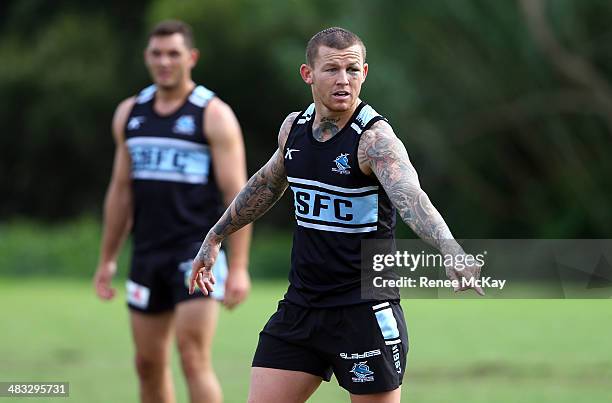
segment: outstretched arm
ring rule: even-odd
[[[285,191],[288,185],[284,166],[283,153],[284,146],[293,122],[298,113],[292,113],[284,121],[279,132],[278,140],[278,148],[267,163],[254,175],[250,179],[233,201],[219,220],[208,233],[193,263],[191,280],[190,293],[194,291],[196,283],[202,291],[206,294],[213,289],[214,279],[210,270],[216,259],[221,243],[226,237],[248,224],[253,222],[263,215],[278,201]]]
[[[358,156],[360,167],[364,173],[375,175],[378,179],[403,220],[419,237],[439,250],[442,254],[455,256],[464,254],[463,249],[455,240],[450,230],[444,220],[420,185],[417,173],[410,161],[406,150],[403,144],[397,137],[389,124],[384,121],[379,121],[368,130],[362,134],[358,151]],[[461,270],[450,269],[446,272],[451,278],[479,276],[480,266]],[[477,287],[475,291],[482,295],[482,290]]]

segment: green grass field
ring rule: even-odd
[[[403,390],[403,402],[573,402],[610,402],[612,391],[612,300],[450,300],[405,300],[403,304],[409,328],[411,346]],[[132,366],[132,348],[123,296],[110,303],[102,303],[94,297],[89,282],[73,280],[0,279],[0,311],[2,322],[0,337],[0,381],[70,381],[70,401],[87,403],[104,402],[137,402],[136,378]],[[250,362],[259,331],[275,307],[284,290],[285,283],[257,282],[249,301],[236,312],[222,312],[213,358],[225,393],[226,402],[243,402],[247,394]],[[348,402],[347,394],[333,380],[315,392],[311,402]],[[187,402],[176,359],[174,365],[178,402]],[[60,401],[56,399],[41,398],[32,401]],[[0,397],[0,402],[12,400]]]

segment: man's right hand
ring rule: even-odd
[[[205,296],[214,290],[215,279],[212,272],[212,268],[218,256],[221,245],[221,240],[211,229],[205,238],[197,255],[194,259],[192,266],[192,272],[190,282],[189,293],[193,294],[197,285]]]
[[[485,295],[484,291],[481,287],[476,284],[472,287],[463,284],[463,279],[469,280],[473,278],[479,280],[482,266],[476,263],[475,263],[471,265],[464,264],[461,268],[457,268],[452,266],[446,267],[446,272],[447,276],[450,280],[454,280],[459,282],[459,286],[453,288],[455,292],[468,290],[473,289],[478,295],[483,296]]]
[[[99,264],[94,277],[94,286],[96,293],[100,299],[105,300],[110,300],[116,295],[116,291],[111,285],[112,280],[116,272],[117,268],[116,262],[109,262],[105,263],[101,263]]]

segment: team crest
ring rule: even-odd
[[[183,115],[177,119],[173,128],[173,132],[178,134],[189,135],[194,135],[196,127],[195,121],[193,116],[189,115]]]
[[[367,382],[374,381],[374,376],[371,376],[375,373],[370,370],[368,365],[366,365],[367,361],[356,363],[353,366],[352,370],[348,371],[356,376],[352,378],[353,382]]]
[[[351,168],[348,162],[348,153],[342,153],[333,161],[336,165],[336,168],[332,168],[332,171],[335,172],[342,174],[346,174],[346,175],[350,174],[350,168]]]

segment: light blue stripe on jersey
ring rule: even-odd
[[[387,340],[398,338],[400,335],[395,317],[394,316],[391,308],[387,308],[382,310],[375,313],[376,318],[384,339]]]
[[[330,185],[326,183],[317,181],[287,176],[287,180],[292,184],[298,184],[309,185],[314,186],[333,191],[336,191],[344,193],[362,193],[374,190],[378,190],[378,186],[369,186],[358,188],[347,188],[338,186]]]
[[[373,232],[377,230],[377,225],[369,226],[366,227],[350,228],[328,225],[316,224],[302,221],[297,218],[297,224],[302,227],[314,229],[324,231],[336,232],[347,233],[358,233]]]
[[[298,218],[305,218],[323,221],[330,223],[359,224],[377,223],[378,219],[378,194],[372,194],[364,196],[339,196],[329,193],[317,190],[300,188],[299,186],[291,186],[294,196],[295,213]],[[308,206],[308,211],[305,212],[299,211],[304,209],[299,201]],[[319,199],[321,204],[315,207],[315,198]],[[313,214],[316,207],[318,209],[319,215]],[[337,213],[341,217],[336,217]]]
[[[210,155],[208,146],[183,140],[158,137],[133,137],[126,141],[132,160],[132,177],[136,179],[168,181],[195,184],[207,184],[210,167]]]
[[[311,119],[313,114],[315,110],[315,105],[313,102],[304,112],[302,115],[304,116],[298,120],[296,124],[300,125],[305,123],[309,121]]]
[[[208,103],[216,94],[203,86],[199,85],[194,90],[190,96],[189,101],[193,104],[199,107],[204,108]]]
[[[156,86],[154,85],[150,85],[141,91],[137,97],[137,103],[142,104],[147,102],[151,100],[153,97],[156,91]]]
[[[365,127],[372,119],[378,116],[380,116],[371,106],[367,105],[365,105],[361,110],[356,119],[357,120],[361,127]]]

